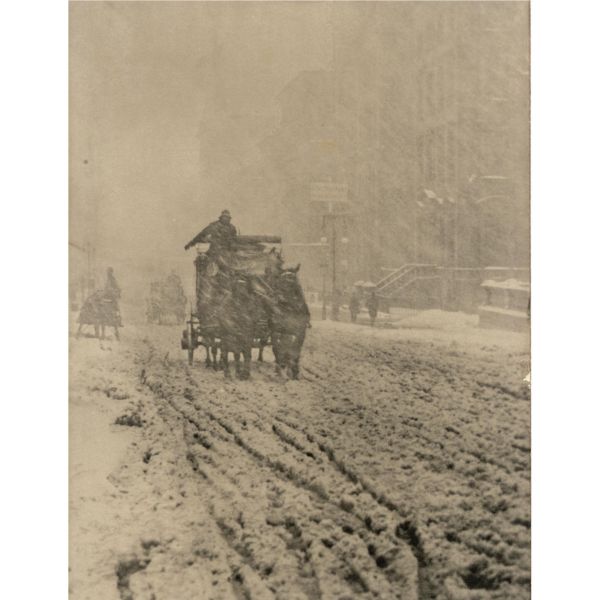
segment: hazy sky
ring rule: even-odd
[[[191,259],[183,251],[183,244],[209,221],[214,219],[226,202],[228,187],[239,168],[256,158],[256,142],[276,128],[279,118],[275,95],[301,70],[331,67],[330,5],[318,3],[76,2],[70,5],[70,191],[72,240],[81,243],[88,239],[97,245],[100,262],[119,258],[133,263],[162,256],[178,261]],[[253,205],[234,213],[234,222],[246,232],[262,232]]]

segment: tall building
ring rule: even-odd
[[[433,196],[438,209],[436,217],[423,216],[423,258],[448,266],[487,266],[491,264],[528,265],[529,229],[529,42],[528,30],[529,8],[527,3],[482,2],[458,3],[420,3],[415,6],[414,34],[415,80],[417,89],[416,136],[419,187],[417,197]]]
[[[261,150],[277,187],[286,240],[312,242],[322,237],[332,238],[331,224],[323,227],[322,214],[330,209],[326,203],[314,202],[313,186],[319,183],[346,190],[347,203],[333,203],[331,210],[343,210],[348,215],[326,221],[337,225],[336,240],[336,258],[344,284],[356,279],[379,279],[382,267],[397,267],[409,262],[425,262],[450,267],[528,264],[529,228],[528,5],[521,3],[355,3],[332,11],[332,66],[327,70],[298,73],[280,93],[281,120],[276,130],[262,141]]]

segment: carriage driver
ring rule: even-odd
[[[225,252],[231,251],[233,243],[237,234],[236,228],[231,222],[231,213],[227,210],[223,210],[218,220],[211,223],[206,227],[190,242],[185,246],[185,250],[198,243],[210,243],[208,254],[216,257]]]
[[[104,290],[107,297],[115,300],[116,301],[120,298],[121,294],[121,290],[118,284],[114,275],[113,267],[108,267],[107,272],[107,278]]]
[[[121,290],[115,278],[113,268],[108,266],[107,273],[107,278],[104,289],[104,297],[114,305],[114,317],[119,326],[122,326],[122,322],[120,312],[118,301],[121,296]]]

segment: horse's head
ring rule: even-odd
[[[288,268],[283,270],[279,276],[279,286],[282,291],[287,292],[296,292],[300,287],[298,277],[298,273],[300,266],[299,264],[295,267]]]

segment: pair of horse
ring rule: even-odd
[[[233,353],[236,375],[241,379],[248,379],[250,375],[253,347],[259,347],[258,361],[262,362],[264,349],[270,337],[278,374],[285,370],[291,378],[298,378],[300,355],[305,336],[306,327],[310,327],[310,315],[297,276],[299,266],[265,278],[237,273],[233,276],[231,284],[226,288],[218,303],[203,307],[201,319],[204,323],[201,330],[207,352],[206,365],[218,369],[217,354],[219,337],[221,353],[220,361],[226,378],[231,376],[229,355]]]

